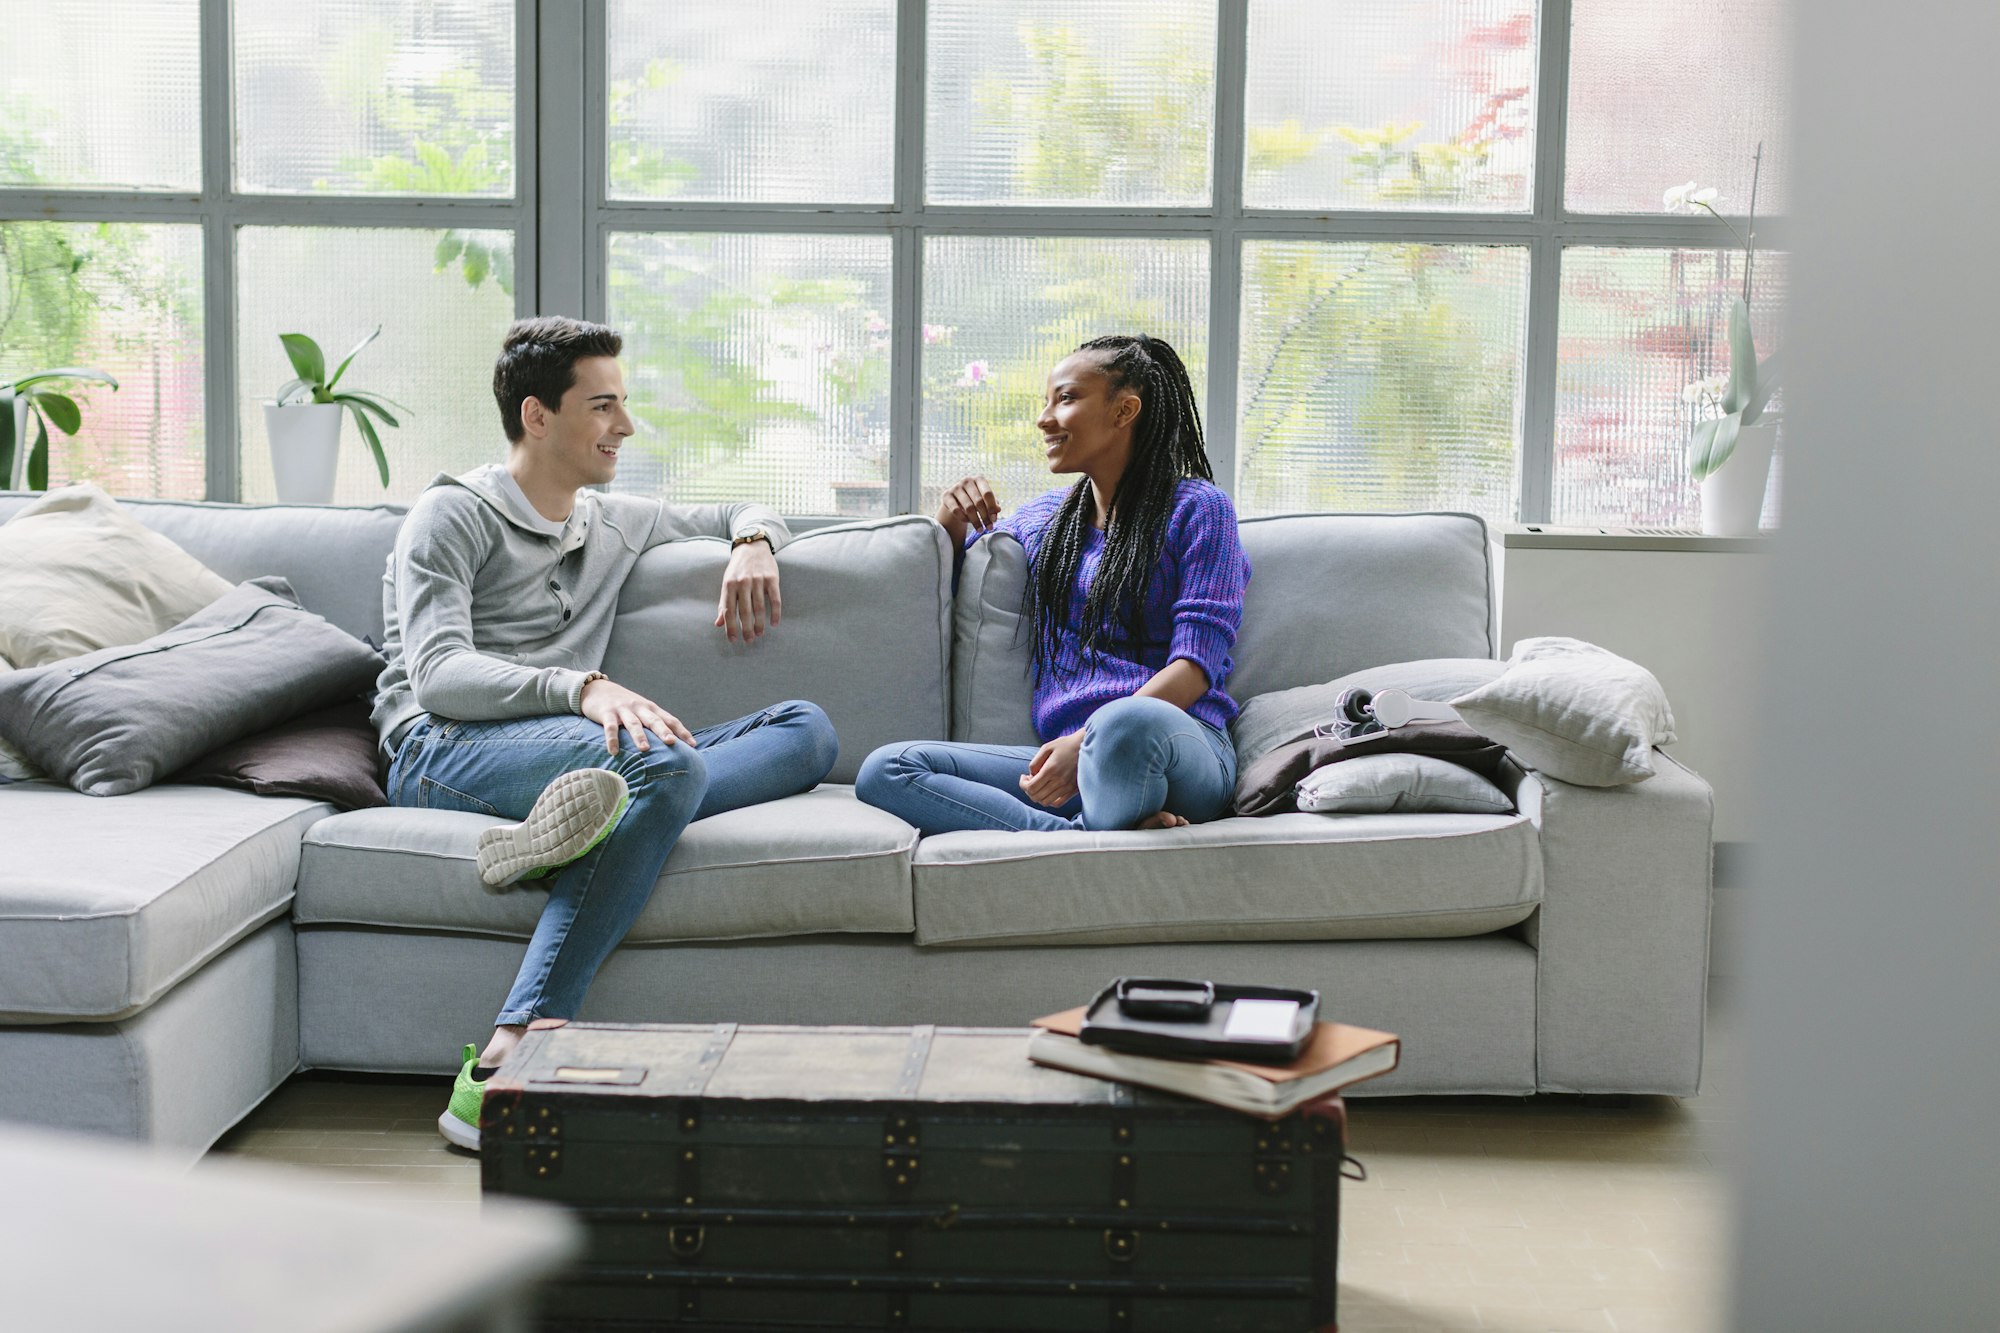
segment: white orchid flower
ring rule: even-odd
[[[1689,206],[1690,196],[1697,190],[1697,183],[1691,180],[1682,185],[1671,188],[1664,192],[1662,197],[1664,211],[1678,213],[1686,210]]]
[[[1719,197],[1719,190],[1713,187],[1708,187],[1696,191],[1688,196],[1688,203],[1699,206],[1712,205]]]

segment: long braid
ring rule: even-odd
[[[1147,641],[1142,602],[1159,560],[1178,484],[1186,478],[1213,480],[1191,382],[1179,355],[1164,339],[1115,335],[1088,340],[1077,350],[1097,353],[1114,390],[1130,387],[1141,400],[1130,461],[1114,493],[1106,522],[1104,548],[1088,589],[1082,619],[1080,648],[1084,660],[1115,642],[1114,620],[1136,656]],[[1035,634],[1035,679],[1058,669],[1062,637],[1090,523],[1092,492],[1088,477],[1077,482],[1049,522],[1033,552],[1024,609]]]

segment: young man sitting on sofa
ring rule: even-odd
[[[389,764],[388,792],[393,805],[476,812],[515,821],[486,831],[477,847],[481,878],[495,887],[547,875],[548,899],[489,1041],[481,1052],[469,1044],[440,1130],[451,1143],[476,1151],[481,1085],[531,1027],[558,1026],[576,1015],[592,978],[644,907],[679,835],[692,820],[809,790],[829,773],[838,751],[834,730],[819,706],[796,699],[693,733],[664,706],[612,681],[600,670],[621,586],[645,549],[691,535],[726,537],[733,543],[714,624],[732,640],[754,641],[781,619],[776,550],[790,535],[777,514],[757,504],[682,505],[585,489],[613,480],[620,446],[635,432],[617,358],[623,339],[608,327],[557,317],[518,321],[506,332],[493,387],[510,447],[505,461],[436,480],[413,504],[384,574],[385,667],[372,714]]]

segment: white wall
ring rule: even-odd
[[[1885,6],[1819,0],[1798,5],[1798,245],[1796,249],[1785,538],[1775,558],[1773,648],[1766,679],[1766,833],[1752,885],[1745,991],[1749,1024],[1735,1325],[1755,1333],[1989,1329],[2000,1325],[2000,712],[1993,695],[2000,672],[2000,389],[2000,267],[1993,259],[2000,190],[1990,138],[1993,51],[2000,50],[2000,6],[1927,0]]]

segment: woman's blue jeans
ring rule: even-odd
[[[1129,829],[1162,809],[1198,823],[1216,819],[1227,811],[1236,781],[1236,759],[1229,736],[1164,700],[1134,696],[1102,706],[1085,724],[1078,763],[1078,795],[1056,810],[1033,803],[1018,785],[1039,747],[910,741],[877,748],[863,763],[857,781],[857,797],[897,816],[927,835],[961,830],[1029,830],[1048,831]]]
[[[695,747],[652,736],[650,751],[639,752],[623,734],[618,754],[607,753],[603,727],[577,715],[462,723],[425,714],[402,739],[389,773],[389,799],[396,806],[464,811],[522,820],[548,783],[566,771],[589,767],[609,768],[625,777],[631,799],[616,828],[588,854],[544,880],[549,896],[496,1026],[524,1024],[536,1018],[574,1018],[595,973],[631,927],[653,892],[670,851],[690,821],[809,790],[829,773],[839,748],[833,727],[817,704],[794,700],[695,733]]]

